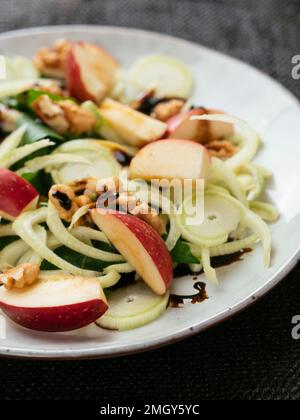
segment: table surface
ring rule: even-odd
[[[112,360],[56,362],[0,359],[0,395],[5,399],[98,399],[121,398],[126,388],[126,397],[132,401],[145,398],[157,400],[238,399],[300,399],[300,341],[293,341],[291,337],[291,318],[300,311],[300,298],[299,287],[300,265],[298,265],[280,285],[261,301],[232,319],[206,332],[180,343],[151,352]],[[101,0],[47,0],[47,10],[43,0],[0,0],[0,32],[34,26],[84,23],[133,27],[163,32],[194,41],[229,54],[256,66],[278,80],[300,98],[300,82],[291,78],[291,57],[300,53],[300,2],[296,0],[205,0]]]

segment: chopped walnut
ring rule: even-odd
[[[158,103],[153,109],[150,115],[150,116],[159,120],[165,122],[172,117],[178,114],[182,109],[185,103],[185,101],[181,99],[175,99],[177,98],[173,99],[172,99]]]
[[[32,284],[38,279],[40,271],[39,265],[31,263],[24,263],[26,264],[21,264],[14,268],[10,269],[2,274],[0,274],[0,282],[8,289],[17,288],[19,289]]]
[[[63,111],[68,122],[70,126],[68,131],[75,134],[80,134],[86,132],[91,131],[94,127],[97,121],[96,116],[92,113],[85,109],[84,109],[74,102],[70,100],[64,100],[59,102],[59,106]]]
[[[63,134],[67,132],[75,134],[79,134],[90,131],[92,130],[96,122],[96,117],[90,112],[82,108],[77,104],[70,100],[64,100],[55,102],[47,95],[41,95],[32,103],[32,107],[40,119],[60,134]]]
[[[17,121],[21,114],[17,111],[12,109],[10,109],[1,104],[0,105],[0,126],[2,130],[6,132],[10,132],[14,131],[17,127]]]
[[[164,225],[156,210],[152,208],[145,202],[138,199],[133,195],[126,193],[121,193],[117,200],[117,204],[125,211],[143,220],[150,225],[161,235],[163,234],[164,230]]]
[[[65,70],[67,58],[71,47],[72,43],[64,39],[60,39],[54,43],[53,47],[49,47],[41,48],[37,53],[34,59],[34,63],[43,76],[65,79]]]
[[[105,178],[97,181],[96,186],[96,192],[97,194],[101,194],[107,192],[113,192],[118,193],[122,191],[123,190],[123,186],[121,181],[120,178],[115,176],[116,177]]]
[[[238,147],[234,146],[230,141],[226,140],[214,140],[206,144],[206,148],[207,148],[210,155],[213,156],[221,158],[228,158],[232,156],[238,152]]]
[[[71,186],[62,184],[58,184],[53,186],[52,186],[49,192],[49,198],[50,202],[54,205],[57,210],[59,214],[60,218],[68,222],[72,221],[72,217],[79,207],[76,201],[76,196]]]

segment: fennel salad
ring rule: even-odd
[[[279,214],[273,205],[260,199],[272,172],[252,161],[262,143],[260,137],[246,122],[221,110],[200,106],[192,101],[194,82],[190,69],[182,62],[166,55],[150,55],[141,57],[128,68],[124,68],[112,55],[101,46],[82,41],[57,40],[54,45],[39,49],[32,60],[25,57],[5,57],[5,76],[0,85],[0,309],[13,321],[24,327],[40,331],[58,332],[74,330],[96,322],[99,327],[114,330],[127,330],[140,327],[158,318],[167,310],[175,269],[183,264],[193,273],[204,273],[206,279],[216,285],[222,281],[213,263],[213,258],[232,255],[260,243],[263,249],[262,270],[271,264],[271,237],[268,224],[277,221]],[[191,218],[191,209],[198,214]]]

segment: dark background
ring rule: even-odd
[[[132,401],[140,399],[174,400],[221,399],[300,399],[300,343],[291,339],[291,318],[300,312],[300,264],[282,283],[264,299],[243,313],[211,330],[175,345],[147,353],[113,360],[54,362],[0,359],[0,395],[5,399],[85,399],[128,398]],[[300,53],[300,0],[212,0],[208,1],[178,0],[0,0],[0,32],[24,27],[73,23],[83,23],[128,26],[163,32],[201,43],[246,61],[266,72],[281,82],[300,98],[300,81],[294,81],[291,77],[291,57]]]

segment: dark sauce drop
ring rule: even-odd
[[[175,308],[177,308],[181,306],[185,303],[185,300],[191,300],[192,304],[204,302],[203,301],[209,298],[208,297],[206,290],[206,284],[202,282],[196,282],[193,287],[199,291],[195,294],[189,295],[181,295],[171,294],[169,300],[169,306]]]
[[[181,307],[185,302],[185,300],[191,299],[191,303],[200,303],[209,298],[205,290],[206,284],[201,282],[196,282],[194,285],[195,290],[196,289],[200,291],[194,295],[180,295],[172,294],[170,295],[169,306],[175,308]],[[252,251],[252,248],[246,248],[231,255],[215,257],[211,258],[211,263],[212,267],[216,268],[229,265],[238,261],[241,261],[244,254]],[[193,273],[190,269],[188,265],[184,264],[179,264],[174,271],[174,277],[181,277],[186,275],[190,275],[201,274],[203,271],[200,273]],[[194,281],[198,278],[194,277]]]
[[[61,207],[66,210],[70,210],[72,206],[72,202],[68,195],[59,191],[57,191],[53,193],[52,196],[59,201]]]
[[[114,156],[119,163],[123,166],[129,166],[132,159],[132,156],[130,156],[124,152],[119,150],[118,150],[114,152]]]

